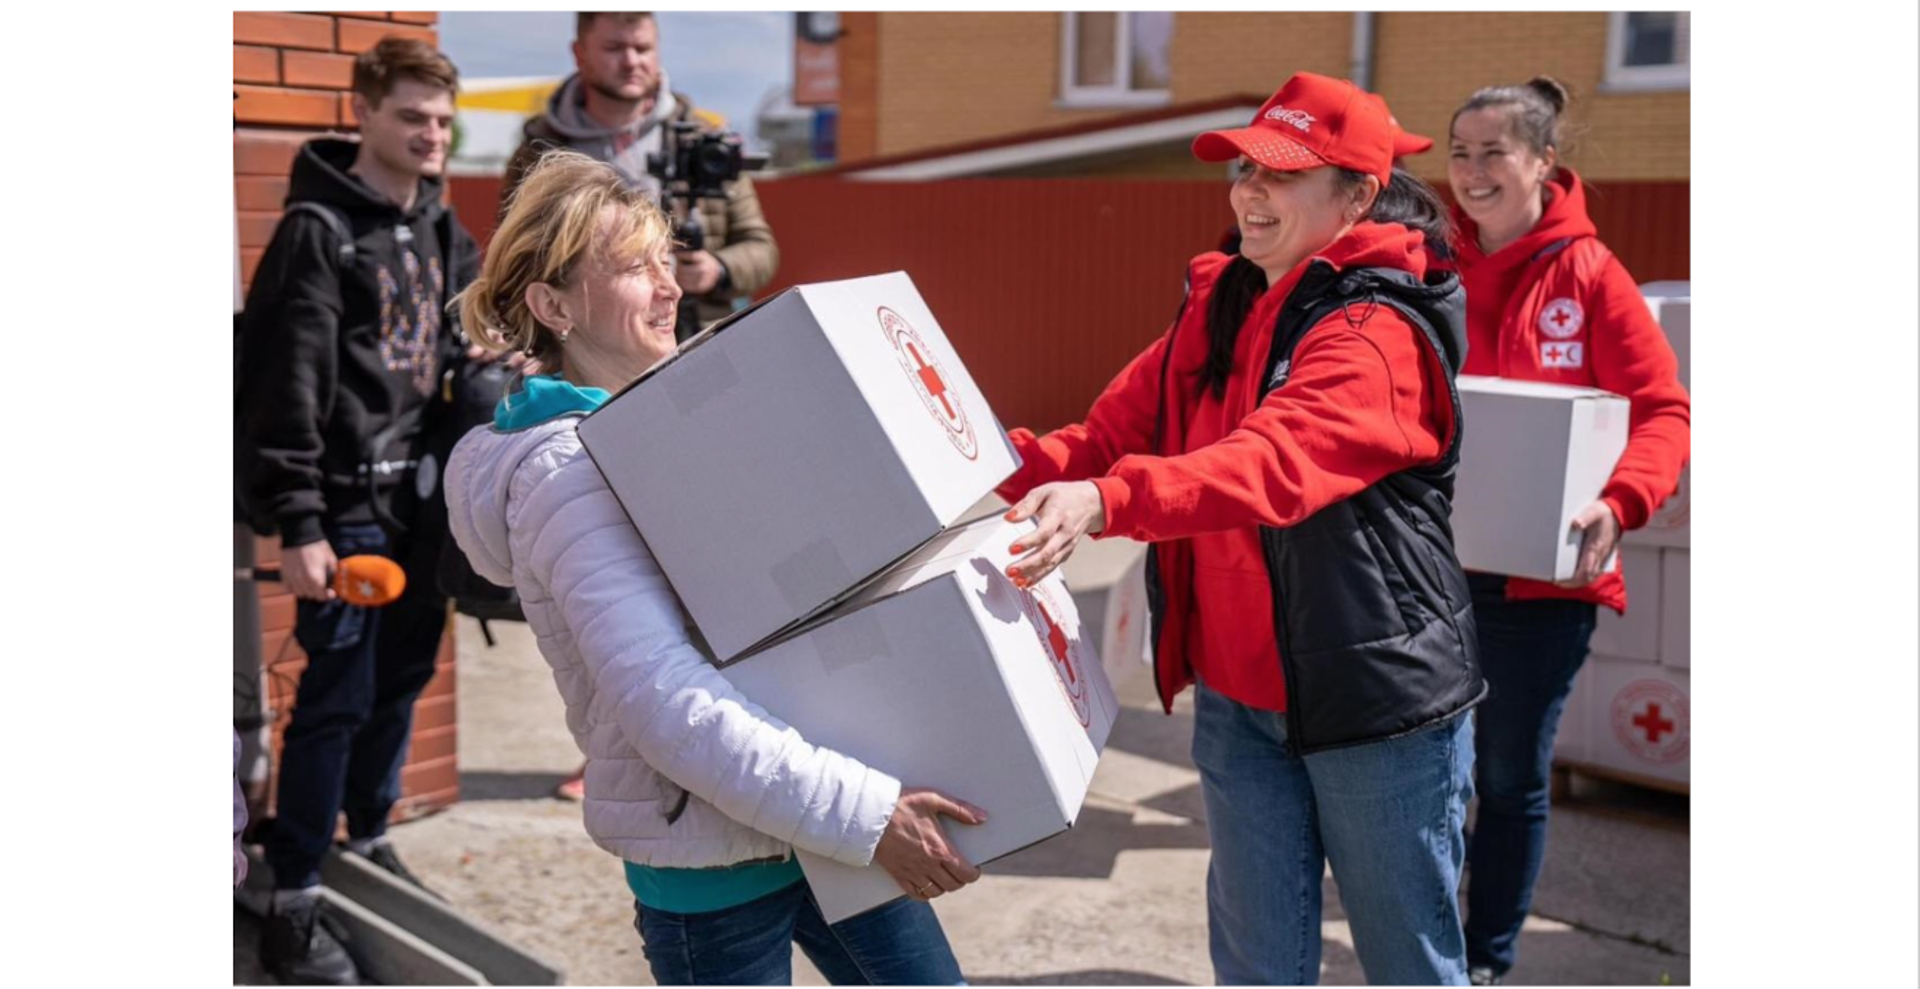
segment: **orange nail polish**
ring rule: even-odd
[[[1017,544],[1010,547],[1010,552],[1017,554],[1025,552],[1025,547]]]

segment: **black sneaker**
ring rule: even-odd
[[[1502,984],[1501,976],[1495,973],[1494,969],[1488,966],[1477,966],[1469,968],[1469,984],[1476,986],[1496,986]]]
[[[324,906],[317,897],[299,899],[265,918],[262,934],[262,962],[282,984],[311,985],[360,985],[358,972]]]
[[[383,841],[374,845],[364,857],[377,866],[400,879],[414,886],[421,891],[443,902],[447,902],[445,898],[428,887],[402,863],[391,844]]]

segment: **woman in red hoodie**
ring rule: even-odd
[[[1200,134],[1193,151],[1205,161],[1239,161],[1229,197],[1242,237],[1238,255],[1202,254],[1188,265],[1186,298],[1170,330],[1115,377],[1082,422],[1043,436],[1013,431],[1024,467],[999,490],[1037,529],[1021,538],[1009,574],[1016,582],[1035,581],[1063,561],[1083,534],[1149,541],[1149,599],[1160,697],[1169,712],[1176,694],[1197,680],[1193,756],[1201,775],[1213,852],[1208,881],[1210,952],[1220,983],[1307,984],[1318,979],[1322,871],[1331,863],[1362,966],[1373,983],[1465,984],[1464,942],[1456,902],[1471,774],[1471,707],[1482,695],[1467,582],[1453,551],[1449,522],[1460,405],[1452,382],[1464,352],[1464,304],[1456,275],[1436,269],[1449,227],[1436,193],[1391,163],[1400,132],[1383,100],[1344,81],[1299,73],[1260,108],[1250,127]]]
[[[1451,126],[1449,175],[1460,233],[1458,268],[1467,291],[1469,347],[1464,373],[1601,388],[1630,398],[1630,440],[1602,492],[1573,522],[1585,534],[1575,577],[1559,585],[1493,575],[1471,574],[1480,655],[1491,693],[1478,715],[1477,784],[1480,806],[1468,858],[1471,875],[1466,931],[1472,976],[1477,984],[1493,984],[1509,969],[1544,853],[1551,754],[1559,718],[1593,632],[1597,604],[1624,612],[1627,592],[1619,571],[1604,569],[1623,531],[1641,527],[1676,485],[1690,445],[1689,398],[1678,379],[1676,356],[1627,271],[1596,237],[1578,176],[1560,164],[1560,116],[1569,96],[1559,82],[1541,76],[1522,86],[1482,88],[1456,112]]]

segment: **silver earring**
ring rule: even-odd
[[[571,331],[571,327],[567,327],[558,332],[557,336],[560,343],[564,345],[567,341]]]

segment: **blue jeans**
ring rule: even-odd
[[[389,813],[400,796],[400,770],[405,761],[414,702],[431,678],[446,618],[445,600],[434,587],[433,574],[408,573],[406,590],[399,600],[382,608],[353,607],[342,602],[297,602],[294,637],[308,656],[285,737],[277,782],[275,820],[265,837],[265,853],[279,889],[295,889],[319,883],[319,864],[333,840],[338,816],[344,809],[351,838],[371,838],[384,833]],[[327,537],[338,558],[366,552],[406,560],[392,551],[386,532],[376,524],[328,526]]]
[[[1574,679],[1586,657],[1596,618],[1595,604],[1565,600],[1507,601],[1505,595],[1506,577],[1470,574],[1483,671],[1490,694],[1478,709],[1477,751],[1479,808],[1469,846],[1468,914],[1465,929],[1470,964],[1503,974],[1515,964],[1517,939],[1530,907],[1533,888],[1543,862],[1547,833],[1551,760],[1559,722]]]
[[[1212,851],[1207,888],[1210,953],[1219,984],[1316,984],[1320,973],[1323,868],[1330,862],[1361,966],[1372,984],[1466,984],[1466,965],[1457,896],[1462,861],[1465,806],[1472,793],[1472,713],[1405,736],[1299,756],[1288,749],[1285,715],[1242,705],[1202,685],[1197,690],[1193,759],[1201,774]]]
[[[795,943],[833,985],[963,985],[962,975],[936,915],[925,902],[901,899],[829,927],[805,881],[796,883],[743,905],[704,913],[680,914],[648,908],[636,901],[636,925],[655,982],[659,985],[787,985],[792,983],[791,950]]]

